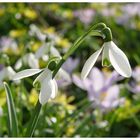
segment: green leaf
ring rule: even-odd
[[[9,87],[7,83],[5,82],[4,81],[4,85],[6,93],[7,104],[8,112],[8,122],[9,136],[12,137],[17,137],[18,135],[18,126],[16,113],[14,104],[12,95]]]

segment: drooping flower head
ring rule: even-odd
[[[15,80],[23,79],[24,78],[34,75],[38,73],[40,73],[38,77],[35,79],[33,83],[36,88],[40,90],[39,99],[40,102],[43,106],[50,98],[54,98],[56,94],[57,90],[57,85],[55,81],[55,80],[52,79],[52,72],[47,68],[43,69],[45,70],[41,69],[27,69],[22,71],[15,74],[12,79]]]
[[[102,65],[105,66],[110,66],[110,62],[112,65],[119,74],[125,77],[130,77],[132,73],[131,67],[128,60],[126,55],[124,54],[122,50],[118,48],[114,42],[112,40],[112,34],[110,37],[104,40],[104,42],[103,46],[89,57],[84,66],[81,73],[81,77],[84,79],[85,79],[94,65],[101,52],[102,52]],[[106,28],[105,30],[111,32],[110,29]]]
[[[54,68],[54,66],[53,62],[52,60],[52,63],[51,62],[49,62],[49,63],[45,69],[27,69],[19,72],[14,75],[12,79],[15,80],[17,80],[32,76],[33,75],[40,73],[38,77],[35,79],[33,83],[34,87],[40,91],[39,98],[40,103],[43,105],[48,102],[49,99],[52,99],[56,97],[58,89],[57,83],[56,82],[54,78],[53,80],[53,70],[52,66],[53,66]],[[62,71],[64,70],[59,69],[58,74],[59,76],[59,72],[60,73],[62,77]],[[67,73],[63,74],[66,75],[66,74]],[[66,78],[69,79],[69,78],[70,77]]]

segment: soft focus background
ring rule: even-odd
[[[89,38],[83,43],[81,44],[80,49],[73,54],[64,64],[62,69],[67,72],[56,78],[59,88],[58,96],[43,107],[39,120],[39,122],[34,134],[34,137],[121,137],[139,137],[140,133],[140,3],[99,3],[65,3],[59,4],[55,3],[49,4],[45,3],[41,4],[37,3],[23,4],[25,3],[1,4],[0,5],[0,137],[7,137],[7,118],[6,97],[2,82],[4,80],[8,82],[12,91],[16,108],[20,133],[20,137],[24,134],[38,97],[38,91],[33,87],[32,83],[36,76],[24,79],[20,81],[12,82],[12,76],[17,72],[27,68],[41,68],[45,67],[49,57],[56,56],[63,56],[72,45],[77,38],[81,35],[93,24],[100,22],[104,22],[111,28],[113,35],[113,40],[125,53],[128,57],[133,70],[133,74],[131,78],[127,79],[122,77],[116,73],[112,67],[104,68],[101,65],[101,58],[99,58],[95,66],[86,80],[82,81],[80,78],[80,73],[86,59],[94,52],[101,47],[103,43],[102,39],[97,37]]]

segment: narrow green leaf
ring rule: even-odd
[[[7,101],[8,115],[8,122],[9,136],[12,137],[17,137],[18,135],[18,126],[16,113],[14,104],[13,99],[10,88],[9,87],[7,83],[5,82],[4,81],[4,86],[5,88]]]

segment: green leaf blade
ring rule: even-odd
[[[5,82],[4,81],[4,86],[6,93],[7,104],[8,114],[8,122],[9,136],[12,137],[17,137],[18,135],[18,126],[16,113],[14,104],[13,99],[10,88],[9,87],[7,83]]]

